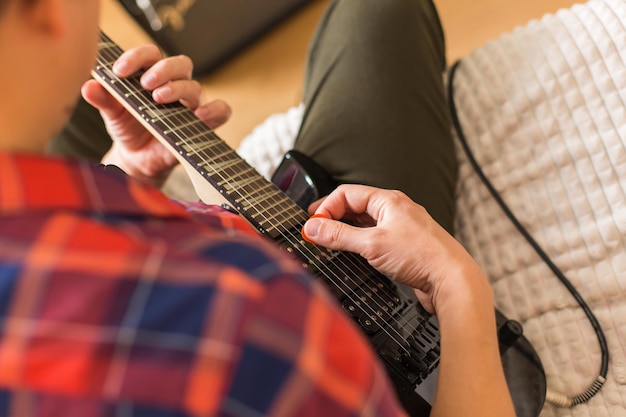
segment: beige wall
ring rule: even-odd
[[[202,78],[205,99],[221,98],[229,102],[233,109],[233,115],[229,123],[218,130],[220,136],[234,147],[255,126],[272,113],[284,111],[299,102],[306,49],[318,18],[328,4],[328,0],[315,0],[303,10],[232,60],[209,75]],[[449,61],[469,53],[472,49],[497,36],[544,14],[575,4],[575,0],[435,0],[440,13],[446,34]],[[115,0],[102,0],[102,28],[116,41],[125,48],[149,41],[149,37],[144,34],[125,13]]]

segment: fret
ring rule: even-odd
[[[112,83],[116,84],[121,91],[122,95],[128,100],[132,100],[138,105],[151,106],[151,94],[147,91],[142,89],[138,82],[133,84],[129,83],[122,82],[120,79],[112,78]],[[109,70],[114,78],[114,74],[111,69],[107,69]]]
[[[258,204],[264,207],[262,212],[271,213],[273,218],[278,218],[287,220],[295,218],[284,210],[291,207],[283,201],[277,201],[264,200],[264,203]]]
[[[262,176],[252,167],[246,163],[246,166],[250,166],[254,170],[254,174],[250,174],[246,179],[242,175],[238,180],[240,187],[247,192],[251,194],[260,191],[258,190],[274,193],[282,193],[274,183],[268,181]]]
[[[280,225],[286,229],[297,229],[296,240],[301,238],[300,232],[306,220],[301,218],[300,216],[290,215],[283,210],[270,212],[275,215],[274,219],[279,221],[275,221],[274,224]]]
[[[264,187],[260,189],[256,189],[248,187],[238,187],[236,192],[239,196],[248,200],[257,202],[262,201],[268,200],[271,198],[275,199],[271,202],[276,203],[279,199],[283,198],[280,191],[275,188],[269,187]],[[291,200],[285,200],[288,205]]]
[[[277,199],[275,195],[269,194],[264,194],[254,198],[254,201],[256,205],[265,206],[266,208],[270,208],[278,206],[282,204],[287,204],[285,203],[287,202],[282,199]],[[268,207],[265,203],[267,202],[271,203]]]
[[[176,126],[173,126],[163,132],[165,134],[169,134],[173,132],[177,132],[184,131],[187,129],[191,127],[195,127],[199,126],[200,123],[204,124],[201,120],[195,119],[197,120],[189,120],[188,122],[184,123],[177,123]]]
[[[261,211],[265,211],[280,204],[286,209],[290,208],[288,204],[278,202],[280,201],[273,196],[261,193],[244,193],[238,188],[237,193],[241,198],[254,203]],[[276,214],[280,216],[280,213]]]
[[[208,149],[212,147],[220,147],[226,151],[228,149],[224,149],[223,143],[211,135],[210,132],[202,131],[184,137],[172,143],[176,146],[181,146],[185,145],[192,146],[204,146]]]
[[[231,155],[227,155],[220,158],[216,158],[210,162],[217,161],[218,164],[222,163],[233,162],[234,164],[230,166],[225,169],[229,174],[229,178],[234,175],[247,174],[247,176],[259,176],[258,172],[251,166],[244,161],[237,157],[236,152]]]
[[[209,168],[206,172],[217,171],[223,171],[233,166],[240,164],[241,162],[240,160],[232,159],[225,160],[220,160],[204,161],[198,165]],[[224,181],[230,180],[229,176],[225,175],[228,179]]]
[[[207,131],[203,128],[204,124],[202,121],[197,121],[193,124],[180,127],[175,125],[178,123],[175,119],[172,124],[171,120],[168,123],[158,122],[158,124],[163,126],[162,128],[164,132],[163,134],[169,136],[176,143],[179,139],[184,140],[189,145],[199,144],[208,141],[216,142]]]
[[[304,224],[308,218],[299,212],[297,213],[293,212],[289,213],[288,211],[282,210],[279,215],[281,219],[281,224],[286,225],[290,228],[297,227],[298,231],[296,237],[298,240],[301,239],[300,231],[304,225]]]
[[[184,117],[187,113],[188,109],[184,108],[157,109],[152,105],[148,105],[144,107],[146,115],[152,120],[153,118],[156,122],[157,120],[170,119],[181,116]]]
[[[143,99],[147,98],[147,96],[146,91],[141,91],[133,89],[127,89],[127,92],[123,95],[128,99],[135,98],[139,97]]]
[[[188,136],[184,139],[175,144],[180,147],[188,153],[191,154],[197,154],[198,162],[205,162],[209,158],[204,158],[200,159],[200,155],[209,155],[215,148],[219,147],[220,143],[210,142],[206,140],[206,133],[200,133],[196,135]],[[218,157],[219,157],[224,154],[219,154]]]
[[[97,62],[103,67],[112,68],[114,64],[118,57],[122,54],[121,50],[115,44],[103,42],[100,42],[99,48],[100,50],[100,56],[98,56]],[[109,54],[109,58],[104,57]]]
[[[117,58],[115,56],[110,59],[103,59],[100,56],[97,60],[97,67],[98,69],[105,68],[112,68],[113,64]]]
[[[238,160],[243,162],[235,152],[220,141],[214,141],[206,144],[202,143],[203,152],[200,152],[200,143],[187,140],[184,142],[187,147],[191,148],[200,160],[197,162],[203,162],[209,164],[216,162],[222,162],[228,160]]]
[[[253,186],[239,186],[238,190],[241,195],[247,198],[255,200],[262,195],[266,195],[271,193],[276,194],[281,191],[272,186],[265,185],[257,189]]]
[[[272,183],[259,178],[257,175],[250,175],[246,178],[242,178],[237,180],[238,185],[239,189],[246,191],[250,195],[259,192],[265,193],[265,192],[277,190],[276,186]]]
[[[295,223],[293,224],[279,224],[275,222],[263,221],[258,222],[268,235],[274,239],[278,239],[282,235],[284,236],[286,231],[287,231],[299,225]]]
[[[235,169],[234,167],[225,170],[228,177],[229,181],[236,183],[238,189],[242,189],[242,182],[246,181],[254,176],[258,175],[257,171],[253,167],[246,165],[241,168]]]
[[[284,219],[290,218],[298,215],[305,221],[308,217],[304,211],[289,199],[278,193],[259,194],[255,196],[248,194],[242,194],[239,189],[232,191],[238,196],[241,203],[242,207],[247,208],[244,204],[253,204],[257,207],[259,211],[271,213],[273,217]]]
[[[198,152],[202,150],[207,150],[218,145],[220,143],[213,142],[211,136],[206,132],[198,132],[190,135],[186,135],[179,140],[173,140],[173,144],[178,147],[186,146],[192,150]]]

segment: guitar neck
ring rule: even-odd
[[[355,254],[331,250],[314,245],[302,239],[301,230],[309,215],[275,185],[263,177],[188,109],[180,104],[159,104],[154,102],[150,93],[142,88],[139,80],[141,74],[122,79],[113,74],[112,67],[123,51],[102,32],[98,57],[92,75],[158,139],[176,155],[186,168],[198,192],[202,186],[214,189],[261,233],[268,236],[301,261],[302,266],[321,279],[346,312],[357,322],[388,367],[401,398],[415,403],[409,407],[421,410],[413,415],[428,415],[429,404],[412,390],[438,367],[439,351],[438,344],[439,338],[436,320],[419,307],[412,290],[400,288],[373,268],[365,259]]]
[[[224,141],[189,109],[180,103],[160,104],[153,101],[151,94],[140,85],[140,74],[127,78],[120,78],[115,75],[112,69],[114,62],[124,53],[122,49],[101,32],[97,63],[91,74],[163,143],[184,162],[186,168],[190,167],[214,188],[225,200],[262,233],[276,239],[281,235],[281,231],[301,227],[308,217],[304,211],[271,182],[266,179],[244,160]]]

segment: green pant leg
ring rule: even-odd
[[[107,132],[98,110],[89,104],[81,97],[76,106],[70,119],[61,132],[56,135],[49,144],[48,151],[51,154],[80,159],[84,159],[95,162],[100,162],[101,158],[108,150],[111,146],[112,141]]]
[[[443,34],[436,10],[430,0],[335,0],[321,21],[311,46],[305,88],[305,114],[295,147],[312,158],[342,183],[360,183],[401,190],[426,208],[433,217],[448,230],[452,232],[457,168],[443,83],[442,73],[445,67],[445,52]]]

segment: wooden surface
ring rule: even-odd
[[[218,134],[235,148],[242,138],[272,113],[285,111],[290,107],[299,103],[307,49],[318,19],[330,0],[315,0],[310,4],[281,24],[213,72],[199,79],[203,85],[204,100],[219,98],[226,100],[234,110],[231,120],[218,130]],[[485,42],[543,15],[574,4],[575,0],[435,0],[446,34],[448,58],[449,62],[468,53]],[[140,29],[116,0],[101,0],[101,27],[108,35],[125,49],[151,41],[150,37]]]

